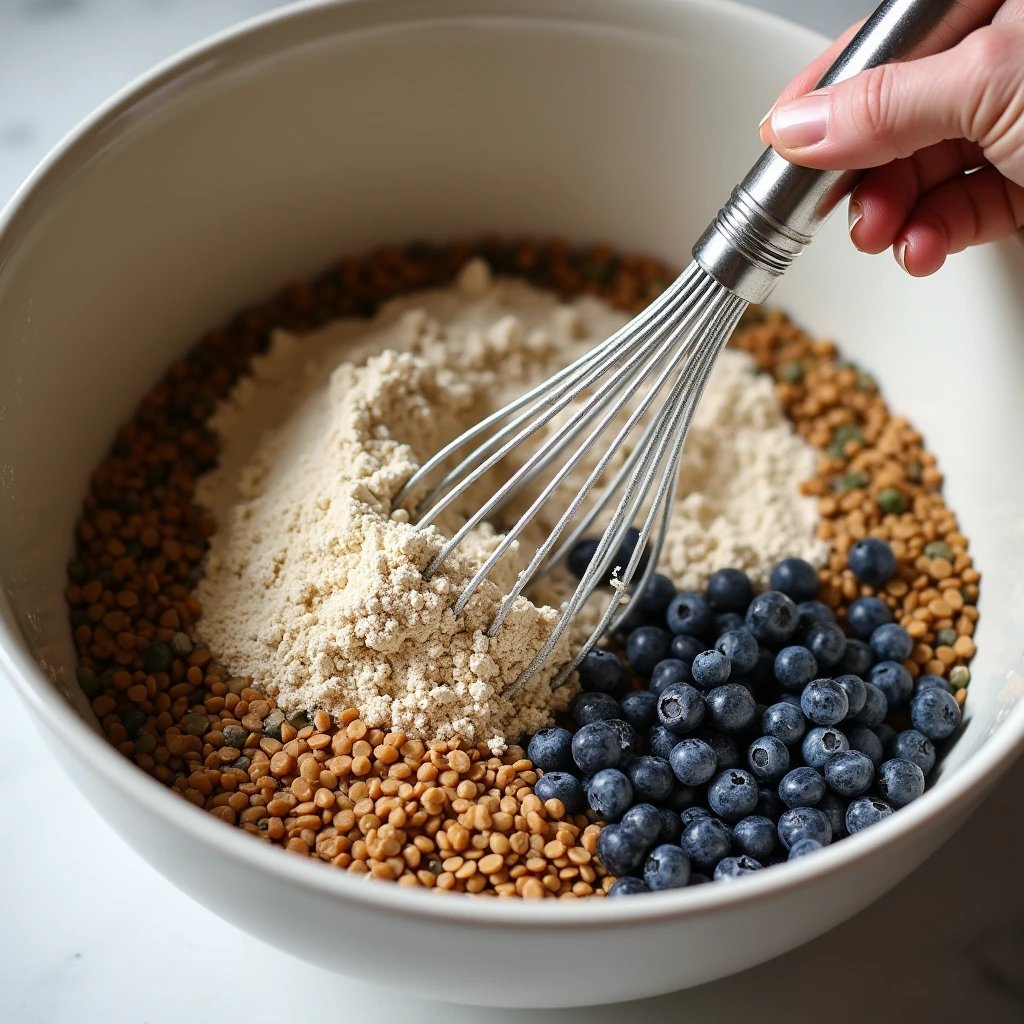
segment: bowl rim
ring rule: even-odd
[[[262,844],[185,802],[129,762],[61,696],[54,681],[29,655],[5,594],[0,594],[0,669],[20,695],[54,734],[126,799],[140,803],[215,856],[238,859],[253,871],[280,876],[288,883],[322,896],[372,909],[442,921],[501,927],[579,929],[601,924],[632,924],[698,916],[772,900],[890,847],[909,843],[917,826],[956,818],[1006,770],[1024,745],[1024,701],[1020,701],[964,765],[909,806],[870,829],[777,872],[757,872],[730,885],[713,885],[661,893],[654,899],[553,901],[441,899],[428,891],[389,885],[367,885],[364,880]],[[637,21],[682,7],[693,9],[695,17],[727,20],[749,32],[771,32],[822,50],[829,41],[825,36],[775,15],[726,0],[633,0],[627,5],[605,0],[430,0],[308,0],[245,20],[180,51],[127,84],[67,133],[42,160],[0,211],[0,267],[5,253],[17,245],[20,221],[31,220],[33,200],[55,179],[76,174],[79,150],[101,133],[118,134],[117,120],[141,103],[159,107],[159,93],[176,83],[186,88],[198,77],[218,78],[274,52],[278,32],[298,28],[310,42],[319,18],[352,15],[353,26],[336,32],[395,28],[444,19],[503,20],[556,19],[590,27],[610,24],[637,30]]]

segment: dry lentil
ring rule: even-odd
[[[92,477],[78,526],[66,594],[79,661],[77,677],[109,739],[139,766],[212,815],[298,855],[317,857],[349,872],[426,888],[525,898],[603,896],[613,881],[594,857],[601,824],[568,815],[557,800],[544,804],[531,793],[539,774],[516,747],[500,758],[456,742],[427,747],[418,739],[368,729],[354,707],[333,722],[324,711],[283,710],[243,678],[230,678],[210,651],[196,647],[190,634],[203,609],[191,594],[215,522],[192,499],[195,479],[214,465],[218,449],[206,419],[278,327],[300,334],[339,316],[372,315],[382,302],[403,291],[447,284],[470,256],[483,255],[497,273],[514,273],[568,297],[588,291],[629,312],[640,311],[677,273],[653,259],[617,256],[604,246],[575,252],[562,242],[511,244],[487,238],[480,242],[381,250],[361,260],[345,259],[312,282],[296,284],[210,333],[147,394]],[[942,477],[918,434],[902,419],[890,415],[871,377],[840,361],[832,344],[813,341],[777,312],[751,309],[733,340],[778,380],[779,395],[799,434],[824,452],[818,472],[802,489],[819,498],[820,536],[833,544],[833,554],[821,574],[824,596],[842,622],[849,602],[874,590],[856,582],[844,563],[852,541],[870,535],[890,540],[898,557],[897,575],[880,594],[919,643],[907,667],[948,675],[961,705],[966,698],[979,577],[940,491]]]

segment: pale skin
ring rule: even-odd
[[[859,27],[854,26],[789,84],[760,126],[761,139],[791,162],[821,169],[869,169],[850,198],[850,235],[859,250],[875,254],[891,248],[900,266],[911,276],[922,277],[937,272],[949,255],[973,246],[1007,237],[1024,227],[1024,0],[1006,0],[990,24],[975,31],[956,47],[934,56],[866,71],[835,87],[809,92]]]

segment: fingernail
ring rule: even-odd
[[[903,271],[907,273],[907,268],[905,262],[906,254],[908,247],[908,240],[903,240],[894,247],[894,255],[897,262]]]
[[[759,122],[758,127],[758,132],[762,128],[772,115],[775,109],[774,104],[766,113]]]
[[[826,136],[829,124],[830,98],[827,93],[813,93],[776,107],[771,116],[772,130],[777,140],[786,148],[803,148],[815,145],[823,141]]]
[[[859,249],[856,240],[853,236],[854,230],[863,217],[863,209],[860,203],[854,200],[850,200],[848,208],[848,230],[854,245]]]

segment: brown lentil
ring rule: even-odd
[[[904,418],[890,413],[873,378],[841,358],[832,342],[815,341],[778,311],[751,307],[730,342],[752,355],[759,368],[775,377],[779,397],[800,436],[823,452],[814,476],[800,485],[804,494],[818,497],[819,536],[833,546],[827,562],[820,572],[821,599],[835,610],[837,621],[844,624],[848,605],[861,596],[879,596],[919,646],[905,665],[914,677],[924,671],[949,678],[952,670],[968,663],[976,651],[970,637],[977,614],[978,575],[967,552],[967,541],[941,496],[942,476],[921,437]],[[883,587],[877,588],[858,582],[847,567],[846,556],[855,541],[869,536],[889,541],[897,558],[896,575]],[[937,632],[950,627],[967,643],[938,644]]]

